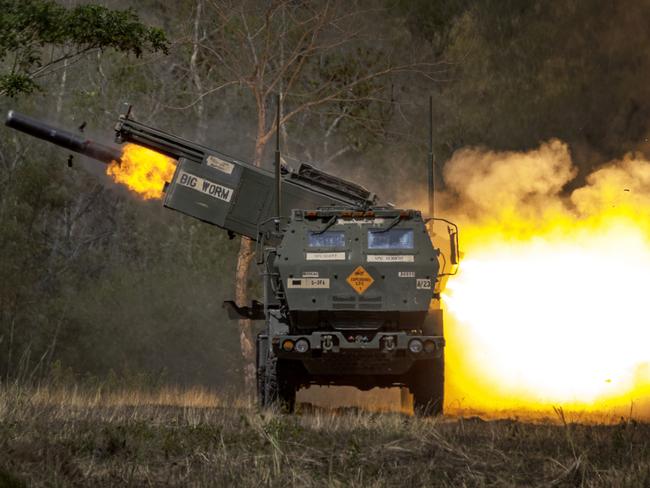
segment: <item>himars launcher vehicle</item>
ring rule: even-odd
[[[256,256],[263,283],[263,298],[247,306],[225,302],[230,317],[264,321],[265,326],[257,337],[257,391],[262,406],[279,403],[291,412],[299,388],[314,385],[349,385],[364,389],[396,386],[409,388],[416,411],[426,414],[442,414],[444,394],[444,340],[442,312],[439,306],[439,287],[443,274],[440,263],[458,264],[458,227],[445,220],[450,238],[449,260],[432,243],[429,231],[433,218],[425,219],[419,210],[406,210],[380,203],[376,196],[358,185],[302,164],[296,172],[280,166],[279,141],[276,150],[275,174],[133,120],[128,107],[116,125],[116,142],[136,143],[178,160],[173,178],[165,187],[164,206],[227,230],[230,235],[244,235],[256,241]],[[11,110],[5,125],[107,163],[120,159],[121,150],[87,140],[84,136],[53,127]],[[429,214],[433,207],[432,154],[429,163]]]

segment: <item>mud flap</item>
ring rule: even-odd
[[[223,306],[227,311],[229,319],[265,320],[264,311],[264,307],[262,303],[256,300],[253,300],[250,307],[246,306],[239,306],[233,301],[229,300],[223,302]]]
[[[443,311],[440,309],[436,309],[432,310],[429,310],[423,324],[422,329],[424,335],[443,336],[444,338],[444,334]]]

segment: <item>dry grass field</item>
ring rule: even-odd
[[[266,486],[399,487],[432,486],[519,486],[650,487],[650,424],[623,417],[611,424],[572,423],[560,410],[550,418],[526,422],[505,419],[485,421],[477,417],[446,417],[438,419],[421,419],[399,413],[379,413],[356,409],[321,409],[304,406],[293,416],[258,409],[245,401],[220,397],[202,390],[163,390],[147,394],[142,393],[10,388],[0,391],[0,486],[235,486],[239,488]]]

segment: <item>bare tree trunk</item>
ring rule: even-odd
[[[240,346],[242,357],[244,364],[244,381],[246,393],[251,395],[254,391],[255,381],[255,341],[252,321],[245,319],[239,319],[240,339]],[[248,285],[247,286],[249,272],[254,252],[254,245],[252,240],[246,237],[242,237],[240,241],[240,248],[238,254],[236,271],[235,300],[239,305],[247,304],[250,300]]]
[[[61,77],[59,88],[59,93],[57,97],[56,108],[56,114],[58,118],[61,113],[63,107],[63,103],[66,89],[67,75],[68,63],[68,59],[64,60],[64,65]]]
[[[255,342],[252,320],[239,319],[240,335],[240,347],[244,364],[244,381],[246,393],[252,395],[255,390],[255,366],[256,362],[255,351]],[[254,244],[252,240],[243,236],[240,241],[240,247],[237,259],[235,293],[235,300],[238,305],[247,305],[251,299],[247,283],[254,254]],[[266,143],[265,132],[265,126],[266,122],[264,101],[258,98],[258,132],[255,145],[254,162],[255,166],[260,166],[263,152]]]
[[[201,143],[205,143],[206,126],[205,119],[205,105],[202,96],[204,90],[202,81],[200,76],[197,62],[199,53],[199,44],[201,39],[200,32],[200,23],[203,10],[203,0],[197,0],[193,31],[192,54],[190,60],[190,69],[192,78],[197,90],[199,97],[196,107],[197,113],[197,135],[198,139]]]

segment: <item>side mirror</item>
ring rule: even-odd
[[[450,227],[448,228],[450,243],[450,261],[452,265],[459,265],[458,235],[458,231]]]

